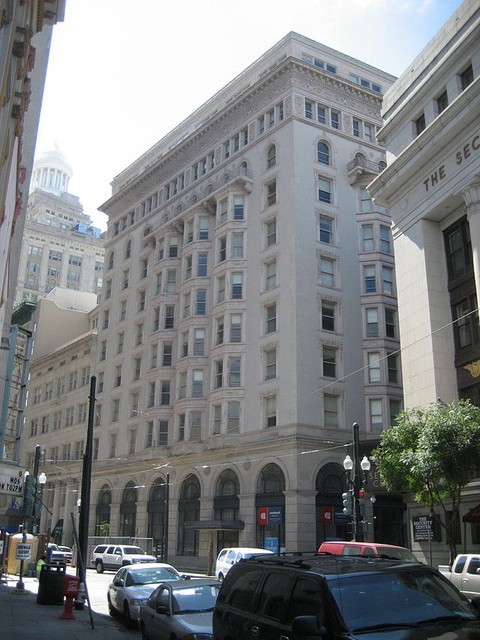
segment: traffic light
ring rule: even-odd
[[[343,513],[345,514],[352,515],[353,511],[352,506],[352,495],[350,491],[342,493],[343,509]]]
[[[36,495],[36,485],[35,478],[31,475],[27,475],[24,482],[24,488],[23,511],[23,517],[31,517],[33,513]]]

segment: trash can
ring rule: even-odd
[[[48,605],[58,605],[62,606],[64,603],[64,584],[66,565],[59,565],[43,564],[41,567],[37,597],[37,604]]]

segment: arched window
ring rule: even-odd
[[[268,148],[267,150],[266,159],[266,168],[268,169],[276,165],[277,161],[277,157],[276,146],[275,144],[271,144]]]
[[[387,166],[386,162],[382,161],[381,160],[378,164],[378,168],[381,173]]]
[[[123,492],[122,499],[120,506],[120,536],[134,538],[136,529],[137,491],[133,482],[131,480],[125,487]]]
[[[324,142],[320,141],[317,145],[317,156],[318,162],[328,165],[330,164],[330,149],[328,145]]]
[[[168,518],[167,482],[162,476],[155,479],[150,490],[147,508],[148,515],[147,536],[153,539],[153,549],[154,555],[160,557],[162,562],[168,556],[167,552],[168,538],[167,530]]]
[[[214,506],[214,519],[228,524],[230,520],[231,525],[236,521],[238,522],[240,485],[237,474],[232,469],[226,469],[219,477],[216,483],[215,489]],[[222,529],[217,532],[217,554],[222,548],[239,546],[239,529]]]
[[[259,476],[257,483],[257,489],[255,498],[257,513],[256,542],[258,548],[268,548],[275,552],[280,552],[285,545],[285,477],[280,467],[276,464],[270,463],[263,468]]]
[[[316,499],[316,545],[318,549],[321,542],[327,539],[348,539],[348,519],[343,520],[339,514],[342,514],[342,494],[346,489],[345,471],[341,465],[334,463],[329,463],[319,470],[316,478],[315,487],[317,492]]]
[[[199,547],[199,531],[195,527],[195,522],[199,520],[200,512],[200,485],[198,479],[195,475],[190,474],[182,483],[178,505],[178,535],[177,539],[178,547],[177,551],[178,555],[193,556],[197,556]]]
[[[112,498],[110,487],[106,484],[102,486],[99,494],[96,507],[95,524],[95,536],[108,536],[109,532],[111,505]]]

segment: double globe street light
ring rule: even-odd
[[[353,443],[352,458],[348,454],[342,463],[346,473],[347,487],[347,491],[342,495],[344,507],[343,512],[352,516],[352,541],[363,541],[364,537],[364,523],[361,505],[365,496],[365,486],[368,472],[371,466],[370,460],[364,455],[360,462],[359,447],[359,426],[356,422],[352,424],[353,436]]]

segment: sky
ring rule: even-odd
[[[106,229],[107,216],[97,210],[111,195],[111,180],[288,33],[294,31],[396,76],[402,73],[461,4],[461,0],[269,0],[202,0],[134,0],[66,0],[65,20],[54,27],[36,149],[37,156],[58,146],[74,171],[68,191],[78,196],[96,226]]]

